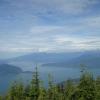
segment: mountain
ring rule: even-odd
[[[87,66],[88,67],[95,68],[93,67],[98,68],[99,67],[100,69],[100,51],[89,51],[91,52],[86,52],[75,60],[73,61],[74,65],[76,63],[86,64]]]
[[[30,61],[38,63],[40,62],[42,63],[49,62],[57,62],[71,59],[74,57],[75,57],[81,53],[79,52],[75,52],[61,53],[44,53],[40,52],[42,53],[33,53],[26,55],[18,57],[11,59],[7,60],[10,61],[24,61],[22,60],[27,61],[28,61],[32,62]]]
[[[5,62],[5,60],[1,60],[0,58],[0,64],[6,63]]]
[[[22,71],[22,69],[16,66],[15,66],[8,64],[0,64],[0,95],[5,95],[8,90],[10,87],[14,82],[14,81],[18,81],[19,82],[20,81],[26,84],[28,84],[28,81],[29,83],[32,76],[32,72],[27,71],[27,72]]]
[[[100,66],[100,52],[99,50],[96,50],[92,51],[79,52],[75,52],[59,53],[33,53],[26,55],[10,59],[9,59],[5,61],[6,63],[20,67],[22,70],[27,71],[32,71],[36,65],[37,64],[41,66],[59,67],[78,67],[81,65],[79,64],[84,64],[88,66],[91,66],[92,69],[92,67],[96,67]]]
[[[17,74],[22,73],[22,70],[19,68],[15,66],[7,64],[0,64],[0,75],[4,75],[13,74]]]
[[[73,59],[79,56],[80,56],[81,53],[79,52],[69,52],[71,53],[67,52],[69,53],[33,53],[26,55],[10,59],[6,60],[6,63],[13,65],[18,66],[24,70],[25,71],[29,70],[33,70],[34,66],[36,66],[36,64],[40,65],[48,63],[56,63],[68,61],[68,60]]]
[[[73,68],[78,67],[80,67],[80,64],[84,64],[88,67],[91,68],[100,68],[100,51],[89,51],[85,52],[81,55],[80,56],[75,58],[68,61],[67,60],[62,62],[56,63],[49,63],[41,65],[43,66],[50,66],[48,67],[52,66],[61,67],[61,66],[66,67],[75,67]]]

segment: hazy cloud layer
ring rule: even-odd
[[[9,53],[13,53],[14,55],[32,52],[58,52],[79,51],[96,49],[100,49],[100,9],[99,4],[100,6],[100,1],[98,0],[49,0],[51,1],[45,0],[0,0],[0,55],[4,55],[6,58]]]

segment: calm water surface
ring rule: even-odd
[[[80,77],[80,69],[78,68],[69,68],[61,67],[63,68],[59,67],[40,67],[38,68],[40,77],[44,82],[44,85],[47,86],[48,80],[48,74],[51,74],[53,77],[54,82],[57,83],[64,81],[71,78],[71,79],[75,79]],[[0,94],[2,94],[6,92],[13,82],[15,80],[22,81],[26,84],[28,84],[32,78],[32,73],[22,73],[18,75],[8,75],[0,76]],[[94,69],[90,69],[88,70],[94,74],[94,76],[99,76],[100,74],[100,68],[96,69],[98,68],[92,68]]]

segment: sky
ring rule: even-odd
[[[0,58],[7,58],[26,54],[34,52],[63,52],[73,52],[89,50],[93,50],[100,49],[100,0],[0,0]]]

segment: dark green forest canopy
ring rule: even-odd
[[[39,79],[39,74],[37,68],[36,69],[34,73],[33,71],[33,77],[30,83],[31,84],[26,85],[26,86],[21,82],[14,82],[12,86],[10,88],[8,92],[5,96],[0,96],[0,100],[100,100],[100,77],[98,77],[95,79],[94,80],[93,75],[85,71],[82,71],[82,73],[80,77],[79,82],[77,84],[71,80],[66,81],[64,84],[59,84],[61,85],[56,84],[55,85],[52,77],[50,74],[49,77],[48,88],[45,88],[43,85],[43,81]]]

